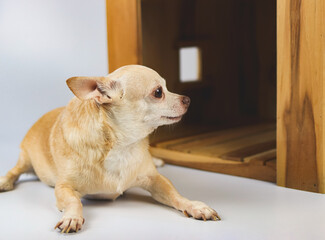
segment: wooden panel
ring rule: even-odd
[[[164,159],[167,163],[193,168],[210,171],[227,174],[244,177],[267,181],[271,182],[275,182],[276,178],[276,173],[274,165],[264,164],[263,161],[247,162],[241,162],[225,160],[208,157],[204,157],[196,158],[191,154],[153,147],[150,147],[150,151],[153,156]]]
[[[168,163],[223,173],[269,181],[275,181],[275,167],[267,162],[275,159],[275,124],[261,124],[261,125],[238,128],[219,131],[188,137],[176,139],[164,142],[153,144],[150,149],[152,154],[156,157],[163,158]]]
[[[325,108],[324,95],[324,70],[325,42],[324,38],[325,34],[324,22],[325,0],[278,0],[277,5],[277,92],[277,147],[278,151],[277,156],[277,183],[282,186],[309,191],[325,193],[324,125],[324,112]]]
[[[142,27],[143,53],[143,64],[157,71],[160,75],[166,79],[168,89],[174,92],[178,92],[175,86],[179,80],[178,63],[179,62],[178,55],[178,49],[175,47],[177,38],[179,25],[180,1],[176,0],[171,1],[167,0],[142,0],[141,3]]]
[[[244,158],[244,162],[261,161],[266,164],[268,162],[276,159],[276,149],[272,149],[267,151],[251,156],[247,157]]]
[[[176,146],[178,149],[182,149],[182,151],[187,151],[191,150],[193,146],[202,145],[206,146],[208,145],[215,144],[241,138],[259,134],[264,132],[275,131],[275,125],[270,123],[271,124],[263,124],[247,126],[228,129],[216,131],[208,132],[210,133],[192,135],[188,137],[184,137],[180,140],[179,138],[173,140],[161,142],[156,144],[157,146],[166,148],[170,149]]]
[[[276,0],[255,0],[256,6],[256,39],[258,58],[258,70],[255,70],[259,73],[258,80],[258,102],[259,116],[263,119],[276,119]]]
[[[257,151],[258,147],[259,148],[258,144],[263,144],[267,142],[275,141],[275,131],[268,131],[264,132],[245,137],[237,139],[235,139],[218,144],[212,144],[207,146],[197,147],[193,147],[191,151],[193,153],[203,154],[207,154],[213,156],[227,156],[227,154],[237,151],[237,150],[244,154],[244,150],[248,147],[252,147],[253,145],[253,151],[255,147]],[[237,159],[241,157],[237,155],[238,157]],[[244,155],[242,156],[246,156],[248,155]]]
[[[168,88],[172,91],[186,95],[192,99],[190,109],[181,124],[223,125],[228,124],[234,126],[242,125],[244,121],[252,123],[261,120],[275,120],[275,99],[276,93],[275,88],[276,84],[275,71],[276,60],[275,27],[275,12],[276,0],[229,0],[225,1],[207,0],[142,0],[142,9],[143,53],[143,63],[156,70],[166,79]],[[191,45],[200,47],[202,54],[202,81],[191,83],[180,83],[179,78],[179,70],[178,47]]]
[[[256,154],[267,151],[276,147],[276,143],[275,139],[274,141],[270,141],[259,143],[235,150],[227,153],[220,156],[223,159],[233,160],[240,161],[244,161],[244,158]]]
[[[132,64],[142,64],[142,50],[141,15],[140,0],[106,0],[107,18],[107,28],[108,36],[107,34],[108,41],[109,71],[111,72],[120,67],[125,65]]]
[[[256,125],[246,127],[236,128],[219,131],[182,138],[155,144],[158,147],[175,151],[188,153],[199,156],[205,156],[225,159],[238,161],[242,161],[244,157],[268,150],[275,147],[275,124],[262,124],[254,126]]]

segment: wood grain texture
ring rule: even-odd
[[[142,44],[141,21],[141,13],[140,0],[106,0],[107,22],[107,27],[108,49],[108,53],[109,71],[111,72],[122,66],[130,64],[142,64]]]
[[[170,149],[181,149],[186,152],[192,150],[193,150],[193,146],[207,147],[209,146],[227,142],[232,141],[238,139],[245,139],[245,140],[249,137],[269,132],[275,132],[275,123],[268,123],[264,124],[251,125],[242,127],[235,127],[235,128],[213,131],[201,134],[193,134],[188,137],[184,137],[171,140],[167,141],[162,141],[154,145]]]
[[[252,145],[229,152],[220,156],[223,159],[225,159],[237,161],[244,161],[244,158],[250,156],[263,152],[268,151],[275,148],[276,144],[276,143],[275,139],[274,141],[263,142]]]
[[[164,159],[168,163],[222,173],[269,181],[275,181],[276,174],[274,164],[268,164],[270,161],[275,159],[275,124],[263,124],[237,128],[235,128],[181,138],[154,144],[149,148],[153,156]]]
[[[156,143],[155,146],[177,152],[182,152],[191,154],[197,156],[197,158],[204,156],[224,159],[238,161],[242,161],[244,157],[268,150],[275,147],[275,124],[262,124],[260,125],[254,125],[245,127],[235,128],[197,135],[192,136],[159,143]]]
[[[200,157],[199,161],[190,154],[181,152],[176,152],[171,150],[158,148],[154,147],[150,147],[150,151],[152,155],[164,159],[168,163],[176,165],[199,169],[238,176],[261,180],[272,182],[276,182],[276,171],[274,165],[266,164],[262,161],[246,162],[241,162],[218,159],[210,157]]]
[[[276,149],[272,149],[258,154],[247,157],[244,158],[244,162],[261,161],[262,161],[266,164],[268,162],[272,160],[276,160]]]
[[[325,14],[325,2],[322,0],[284,0],[277,3],[277,114],[277,183],[282,186],[309,191],[325,193],[325,178],[324,174],[325,170],[324,141],[324,114],[325,110],[324,85],[324,69],[325,43],[324,39],[325,31],[324,24]]]

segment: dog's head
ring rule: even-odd
[[[190,103],[189,97],[184,96],[169,92],[166,86],[166,82],[158,73],[151,69],[140,65],[129,65],[120,68],[105,77],[74,77],[67,80],[67,83],[72,92],[80,99],[84,101],[95,101],[101,107],[107,109],[108,115],[111,121],[118,127],[123,127],[131,131],[135,128],[145,133],[146,135],[159,126],[163,125],[172,124],[178,122],[186,112]]]

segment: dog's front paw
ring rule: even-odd
[[[81,228],[85,221],[83,217],[81,216],[77,216],[65,215],[57,224],[54,229],[59,228],[61,231],[61,233],[65,233],[78,232]]]
[[[0,177],[0,192],[7,191],[9,191],[13,189],[14,187],[13,181],[12,181],[6,177],[4,176],[2,177]]]
[[[214,210],[205,204],[205,203],[197,201],[190,201],[183,210],[184,215],[188,217],[192,217],[191,216],[196,219],[201,219],[205,221],[208,220],[212,220],[216,221],[221,220],[221,219],[215,210]]]

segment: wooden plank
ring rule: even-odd
[[[142,64],[142,40],[141,25],[141,13],[140,0],[106,0],[107,22],[107,28],[109,67],[109,71],[111,72],[120,67],[125,65],[132,64]]]
[[[189,150],[193,154],[200,154],[210,156],[219,156],[231,151],[233,151],[263,142],[272,141],[276,138],[274,129],[269,131],[260,133],[259,133],[252,135],[246,136],[239,138],[235,139],[231,139],[228,141],[212,144],[204,146],[200,146],[194,147],[194,146]]]
[[[272,159],[270,160],[269,160],[265,162],[266,166],[270,167],[276,171],[276,159]]]
[[[244,177],[267,181],[271,182],[275,182],[276,176],[276,172],[274,168],[268,165],[264,165],[259,163],[248,163],[232,161],[225,160],[208,157],[200,156],[195,156],[190,154],[152,147],[150,147],[150,151],[153,156],[164,159],[168,163],[176,165],[199,169],[204,170],[221,173]]]
[[[168,163],[205,170],[228,174],[245,177],[268,181],[275,182],[276,174],[275,165],[267,162],[274,160],[276,151],[275,148],[275,125],[266,124],[264,125],[250,126],[214,132],[183,138],[177,140],[167,141],[167,144],[161,143],[154,146],[150,147],[150,151],[153,156],[164,159]],[[184,151],[184,145],[189,149],[191,148],[187,144],[194,142],[191,146],[192,150]],[[209,144],[206,143],[208,139]]]
[[[155,147],[150,147],[150,151],[153,156],[167,160],[174,160],[178,162],[185,162],[183,163],[190,162],[194,162],[199,163],[203,165],[207,163],[211,163],[230,164],[242,164],[239,162],[226,160],[214,157],[204,156],[191,154],[182,152],[178,152],[173,150],[164,149]]]
[[[258,154],[247,157],[244,158],[244,162],[263,161],[262,162],[266,164],[266,162],[271,161],[269,160],[274,160],[276,157],[276,149],[272,149],[267,151],[259,153]]]
[[[325,14],[325,0],[282,0],[277,2],[277,146],[278,150],[277,155],[277,181],[278,185],[298,189],[316,192],[325,193],[325,171],[324,140],[325,135],[324,131],[325,111],[324,93],[325,87],[324,82],[325,30],[324,24]]]
[[[220,158],[227,160],[244,161],[244,158],[250,156],[255,155],[262,152],[275,148],[276,144],[276,143],[275,139],[274,141],[271,141],[259,143],[245,147],[229,152],[226,153],[221,155]]]
[[[185,149],[191,149],[192,146],[203,144],[206,145],[223,141],[228,141],[228,140],[241,138],[245,136],[249,136],[266,131],[275,130],[275,124],[271,123],[272,124],[266,124],[254,125],[223,130],[202,134],[200,134],[188,137],[176,139],[159,143],[158,142],[155,146],[171,149],[175,147]]]
[[[270,149],[275,148],[275,124],[266,124],[262,125],[244,127],[204,134],[159,143],[154,145],[156,148],[167,149],[176,152],[184,152],[192,155],[231,160],[240,161],[245,157],[259,153]]]

